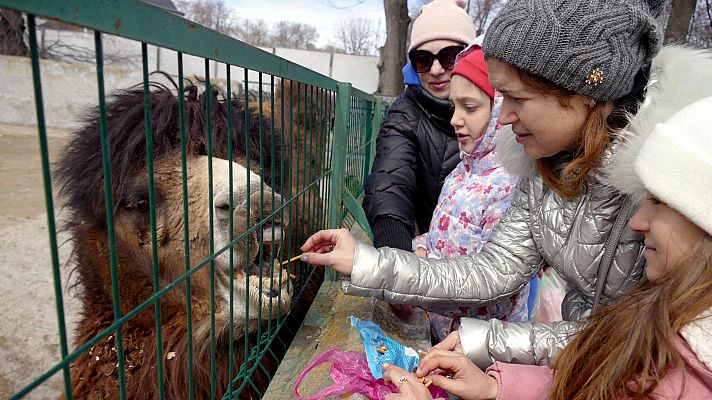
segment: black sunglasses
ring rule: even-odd
[[[410,61],[416,72],[420,73],[424,73],[430,70],[435,59],[437,59],[441,66],[446,70],[451,70],[454,68],[457,55],[466,47],[461,45],[457,45],[455,46],[449,46],[442,49],[436,54],[434,54],[426,50],[412,50],[408,55]]]

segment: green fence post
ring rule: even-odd
[[[380,130],[380,126],[382,121],[382,109],[383,105],[381,97],[376,97],[374,106],[371,131],[373,132],[369,138],[370,142],[367,143],[365,159],[366,164],[368,173],[370,173],[376,153],[376,149],[377,137]]]
[[[370,173],[371,168],[370,161],[371,148],[370,144],[374,139],[374,132],[378,132],[374,128],[373,124],[374,114],[377,109],[374,101],[367,101],[366,103],[365,140],[363,144],[363,176],[361,181],[365,183],[366,179]],[[362,186],[361,193],[363,193],[364,189]]]
[[[332,144],[332,163],[330,195],[328,207],[329,218],[328,223],[329,228],[338,228],[341,224],[343,217],[343,197],[342,193],[344,189],[345,179],[345,168],[347,141],[348,137],[351,93],[352,88],[350,83],[339,82],[337,85],[337,90],[335,106],[335,111],[334,132]],[[335,270],[329,269],[326,276],[331,280],[338,280],[338,275]]]

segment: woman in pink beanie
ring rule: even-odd
[[[363,204],[374,235],[374,246],[380,247],[386,246],[410,251],[412,238],[418,233],[427,232],[444,180],[460,161],[457,138],[450,122],[452,110],[448,97],[450,90],[450,81],[456,55],[475,38],[475,28],[467,13],[463,8],[465,1],[445,0],[435,0],[423,7],[419,16],[414,20],[410,37],[409,60],[417,72],[422,86],[409,85],[393,103],[379,130],[376,155],[371,173],[367,179]]]

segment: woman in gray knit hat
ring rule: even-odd
[[[393,249],[376,249],[356,241],[344,230],[321,231],[312,236],[302,248],[310,264],[330,265],[348,277],[343,287],[346,293],[425,307],[454,303],[466,306],[478,306],[517,292],[546,263],[566,281],[568,288],[562,306],[563,322],[542,324],[462,319],[460,328],[437,347],[447,350],[460,349],[481,369],[497,361],[547,365],[581,325],[575,321],[586,316],[599,304],[606,304],[626,293],[642,278],[644,265],[642,236],[626,227],[633,203],[616,188],[603,182],[620,141],[618,133],[641,99],[649,69],[657,76],[649,82],[662,86],[658,93],[684,98],[688,88],[701,85],[688,77],[709,67],[685,60],[684,56],[654,58],[661,48],[662,32],[656,18],[665,6],[663,0],[511,0],[489,27],[483,45],[493,86],[505,95],[499,121],[504,126],[497,149],[504,167],[521,178],[511,206],[480,252],[472,257],[431,260]],[[653,103],[666,96],[652,96],[649,88],[645,101]],[[689,62],[691,70],[680,71]]]

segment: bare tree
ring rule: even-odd
[[[477,35],[481,35],[485,30],[490,20],[494,18],[498,14],[505,2],[505,0],[470,0],[467,9],[468,12],[471,16],[474,24],[477,30]]]
[[[284,21],[280,21],[274,26],[271,37],[272,39],[272,45],[282,47],[298,49],[314,49],[318,36],[317,29],[310,25],[303,23]]]
[[[253,20],[246,19],[241,21],[236,33],[236,37],[245,42],[257,46],[262,46],[264,47],[272,45],[272,40],[269,28],[263,20]]]
[[[408,7],[406,2],[401,0],[384,0],[385,17],[386,25],[386,40],[384,46],[380,48],[379,75],[379,83],[377,91],[378,93],[389,96],[396,96],[402,91],[404,86],[401,71],[406,62],[406,47],[408,27],[410,20],[408,13]]]
[[[683,43],[687,41],[687,37],[689,32],[692,18],[693,17],[697,0],[672,0],[669,17],[665,31],[664,40],[665,43],[674,43],[678,42]]]
[[[24,39],[25,26],[22,14],[16,11],[7,9],[0,9],[0,54],[18,56],[27,56],[29,51]]]
[[[233,37],[237,32],[237,20],[232,9],[228,6],[224,0],[176,0],[177,6],[184,13],[186,18],[209,28]]]
[[[340,46],[347,54],[370,55],[374,54],[375,41],[377,40],[377,29],[372,20],[360,17],[351,17],[338,22],[336,29],[336,34],[337,46]]]
[[[688,37],[688,42],[693,45],[705,48],[712,48],[712,0],[702,0],[698,1],[696,10],[690,27],[690,31]]]

